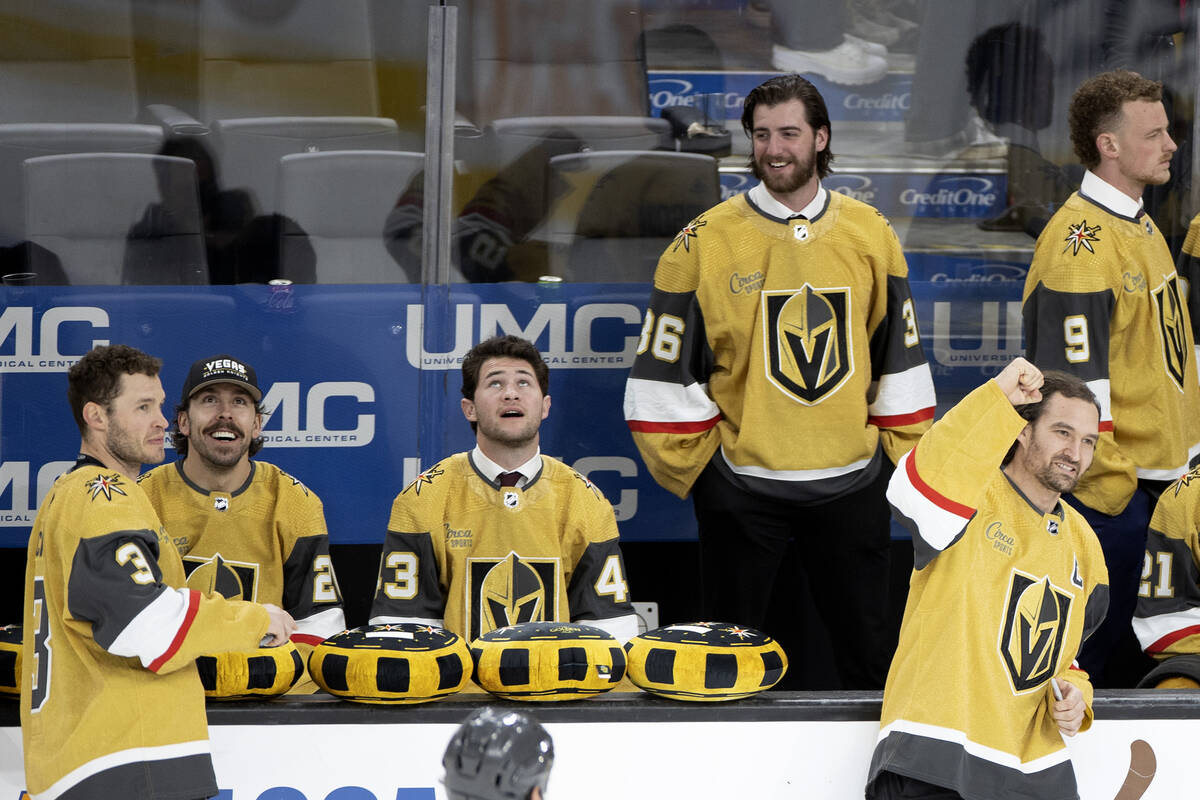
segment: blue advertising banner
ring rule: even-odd
[[[1002,171],[977,169],[948,171],[903,169],[876,169],[844,170],[840,169],[821,181],[828,190],[837,191],[872,205],[889,218],[941,218],[988,219],[1000,213],[1006,205],[1007,189],[1007,174]],[[720,176],[723,199],[747,191],[757,183],[748,170],[722,169]]]
[[[780,73],[776,71],[652,71],[648,73],[652,114],[660,116],[665,108],[676,106],[695,106],[702,95],[723,94],[724,98],[717,108],[724,108],[724,117],[737,135],[746,95],[755,87]],[[889,73],[875,83],[859,86],[846,86],[830,82],[818,75],[805,75],[821,93],[826,102],[831,122],[903,122],[911,104],[912,74]]]
[[[542,429],[542,449],[592,478],[614,505],[624,538],[632,540],[689,539],[696,535],[690,504],[663,491],[648,475],[625,426],[622,411],[624,383],[635,352],[649,284],[540,284],[511,283],[426,287],[412,285],[179,287],[0,287],[0,546],[24,547],[38,505],[55,478],[74,461],[80,438],[66,402],[66,370],[93,345],[124,342],[160,357],[170,419],[189,365],[197,359],[228,352],[256,367],[268,412],[260,458],[277,464],[312,488],[323,500],[332,540],[339,544],[382,542],[392,498],[424,467],[474,444],[460,409],[460,359],[475,342],[507,332],[534,340],[550,365],[552,409]],[[1021,351],[1019,315],[1022,266],[963,256],[911,256],[917,312],[943,409]]]

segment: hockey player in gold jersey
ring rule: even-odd
[[[1159,83],[1120,69],[1085,80],[1072,97],[1069,116],[1073,147],[1087,171],[1077,192],[1056,212],[1039,238],[1024,288],[1023,313],[1027,358],[1044,367],[1060,369],[1086,381],[1101,402],[1101,442],[1094,467],[1068,499],[1088,519],[1104,550],[1112,591],[1108,618],[1079,656],[1098,686],[1131,687],[1147,668],[1130,628],[1142,565],[1147,526],[1159,493],[1200,458],[1200,393],[1187,284],[1177,273],[1165,239],[1142,205],[1145,187],[1167,183],[1175,147]]]
[[[1107,608],[1107,574],[1099,544],[1085,519],[1059,497],[1072,489],[1091,464],[1099,435],[1100,406],[1084,382],[1064,373],[1042,372],[1020,357],[946,413],[898,465],[887,491],[894,514],[913,534],[914,566],[900,638],[885,688],[879,737],[870,768],[866,796],[871,800],[905,797],[960,797],[972,800],[1078,797],[1075,776],[1062,735],[1070,736],[1091,726],[1092,686],[1074,660],[1082,641],[1097,627]]]
[[[197,360],[187,375],[171,436],[180,459],[143,474],[140,483],[182,556],[189,587],[228,598],[280,604],[297,620],[292,640],[305,660],[315,645],[346,628],[342,602],[329,551],[329,541],[321,500],[304,484],[276,466],[251,457],[261,449],[262,395],[253,366],[226,354]],[[307,678],[298,682],[291,693],[312,693],[317,685]]]
[[[166,423],[161,410],[164,395],[158,376],[160,361],[123,344],[95,348],[70,369],[68,396],[82,438],[77,466],[56,481],[34,522],[27,559],[21,685],[21,720],[27,789],[34,799],[105,800],[118,797],[163,800],[209,797],[218,793],[210,756],[203,692],[193,659],[219,650],[255,648],[266,635],[268,644],[282,644],[295,626],[289,615],[275,606],[208,597],[185,587],[183,566],[155,512],[135,481],[142,464],[161,461]]]
[[[597,487],[581,474],[539,451],[539,427],[550,411],[549,370],[532,343],[511,335],[482,341],[463,360],[462,411],[476,432],[476,448],[450,457],[425,470],[396,497],[392,507],[371,615],[371,623],[418,622],[439,625],[472,640],[496,628],[529,621],[572,621],[602,628],[623,642],[637,634],[636,618],[630,605],[614,512]]]
[[[685,226],[660,259],[624,402],[625,419],[650,473],[659,484],[681,498],[692,495],[699,532],[704,616],[764,629],[775,584],[810,586],[802,599],[829,632],[842,688],[880,689],[892,648],[888,633],[889,511],[883,495],[892,466],[931,424],[935,408],[934,385],[922,347],[901,244],[889,223],[874,207],[821,186],[832,159],[829,112],[817,88],[799,75],[780,75],[753,89],[747,97],[742,122],[753,143],[752,169],[760,184],[710,209]],[[780,571],[793,540],[807,581],[796,582]]]

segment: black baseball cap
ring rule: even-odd
[[[262,392],[258,385],[254,367],[225,353],[196,361],[191,367],[184,385],[181,403],[185,405],[191,396],[202,388],[219,383],[233,383],[245,389],[253,398],[256,403],[262,400]]]

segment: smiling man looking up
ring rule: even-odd
[[[549,369],[532,343],[513,335],[484,340],[469,351],[462,362],[462,412],[476,433],[476,448],[449,457],[424,471],[397,496],[392,507],[371,618],[373,624],[416,622],[441,626],[472,640],[494,629],[525,621],[573,621],[604,629],[623,643],[637,633],[636,618],[629,600],[614,511],[599,489],[581,474],[540,452],[540,426],[550,411]]]
[[[891,649],[888,627],[889,511],[883,495],[892,466],[931,423],[935,406],[933,382],[922,348],[901,245],[887,220],[873,207],[822,186],[832,161],[830,118],[823,97],[809,81],[795,74],[774,77],[748,93],[741,122],[754,147],[750,166],[761,183],[700,215],[683,229],[661,257],[624,402],[626,420],[649,471],[660,485],[682,498],[692,494],[699,532],[704,617],[765,629],[774,584],[798,585],[802,607],[811,607],[829,632],[842,689],[879,689],[883,684]],[[807,581],[780,572],[785,553],[794,539]],[[813,653],[822,636],[791,645]],[[835,688],[809,683],[787,688]],[[791,607],[779,616],[797,616]]]

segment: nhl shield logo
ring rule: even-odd
[[[226,511],[229,507],[229,498],[225,497],[218,497],[214,499],[214,509],[217,511]]]
[[[836,391],[853,373],[853,358],[850,339],[850,292],[848,288],[831,288],[817,289],[806,283],[799,291],[764,291],[763,335],[767,376],[771,383],[793,399],[805,405],[815,405]]]
[[[509,489],[504,491],[502,500],[504,505],[507,509],[514,510],[519,506],[519,492]]]
[[[1067,634],[1072,598],[1071,594],[1054,586],[1047,575],[1040,580],[1014,570],[1010,584],[1004,623],[999,642],[1000,654],[1015,691],[1019,693],[1042,687],[1055,673]]]
[[[1184,391],[1187,359],[1189,359],[1185,313],[1180,295],[1177,276],[1173,274],[1152,292],[1155,301],[1163,352],[1165,369],[1180,391]]]

